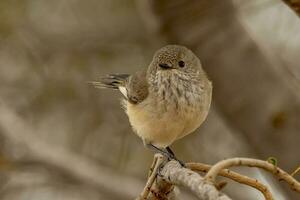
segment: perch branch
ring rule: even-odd
[[[224,169],[220,171],[219,175],[233,180],[239,183],[247,185],[252,187],[260,191],[264,196],[266,200],[273,200],[272,194],[266,186],[258,181],[258,180],[241,175],[228,169]],[[210,165],[199,163],[187,163],[186,166],[192,170],[195,171],[200,171],[206,173],[210,170],[212,166]]]
[[[227,159],[219,162],[212,167],[208,172],[205,177],[206,180],[212,183],[215,183],[216,176],[220,173],[223,169],[235,166],[242,166],[255,167],[260,168],[272,173],[274,175],[280,179],[278,180],[283,180],[287,182],[290,186],[292,190],[299,192],[300,192],[300,183],[290,175],[289,174],[278,167],[266,161],[258,160],[259,159],[243,158],[230,158],[232,159]]]
[[[217,190],[215,186],[207,181],[197,173],[191,170],[183,167],[176,161],[173,160],[166,163],[161,170],[159,176],[157,176],[156,186],[154,187],[158,188],[162,188],[165,186],[161,186],[167,183],[168,184],[185,187],[192,191],[199,199],[206,200],[230,200],[231,198]],[[161,198],[157,198],[160,199],[167,199],[163,197]],[[156,189],[151,188],[154,190]]]

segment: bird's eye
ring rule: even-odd
[[[184,67],[185,66],[185,62],[183,61],[179,61],[178,63],[179,67]]]

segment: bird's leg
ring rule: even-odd
[[[175,154],[174,153],[169,146],[165,148],[167,149],[166,150],[175,157]]]
[[[164,148],[159,148],[150,143],[146,143],[145,146],[151,150],[157,153],[160,153],[170,160],[174,159],[174,155],[169,152]]]
[[[166,148],[166,149],[169,153],[173,155],[173,159],[177,161],[181,164],[182,167],[185,167],[185,163],[182,161],[178,159],[177,158],[174,153],[169,146],[167,147]]]
[[[163,154],[168,160],[172,160],[173,159],[179,162],[183,167],[185,166],[184,162],[180,161],[182,160],[177,159],[175,155],[171,149],[170,148],[170,147],[163,148],[159,148],[150,143],[145,143],[146,147],[154,151],[155,152]]]

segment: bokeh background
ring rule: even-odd
[[[189,0],[91,0],[85,1],[73,0],[0,0],[0,200],[7,200],[99,200],[132,199],[139,194],[145,183],[148,169],[151,164],[153,154],[144,148],[140,139],[133,134],[125,114],[120,106],[121,95],[115,91],[94,89],[86,83],[108,73],[131,73],[146,67],[151,60],[155,50],[166,44],[182,44],[192,49],[200,58],[204,68],[213,82],[214,88],[212,108],[206,122],[194,133],[173,145],[174,150],[179,158],[185,161],[197,161],[212,164],[224,158],[237,157],[252,157],[266,160],[272,156],[278,158],[278,165],[289,172],[293,171],[300,163],[299,149],[300,139],[300,33],[300,18],[280,0],[225,0],[221,1]],[[286,185],[275,180],[270,176],[258,170],[236,169],[240,172],[257,178],[271,187],[276,200],[299,200],[300,195],[290,191]],[[246,200],[263,198],[261,194],[248,187],[231,182],[224,189],[233,198]],[[180,199],[195,199],[189,193],[183,192]]]

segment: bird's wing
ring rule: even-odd
[[[130,103],[137,104],[143,101],[148,95],[148,83],[146,77],[146,70],[142,70],[144,71],[140,71],[134,74],[129,77],[128,78],[125,83],[125,89],[121,88],[120,87],[120,91],[125,90],[126,90],[126,92],[127,98]]]
[[[105,77],[100,79],[100,81],[96,81],[90,82],[94,87],[99,88],[103,88],[118,89],[130,103],[137,104],[143,101],[148,95],[148,85],[146,77],[146,72],[145,70],[136,73],[132,75],[126,74],[112,74],[108,75]]]

